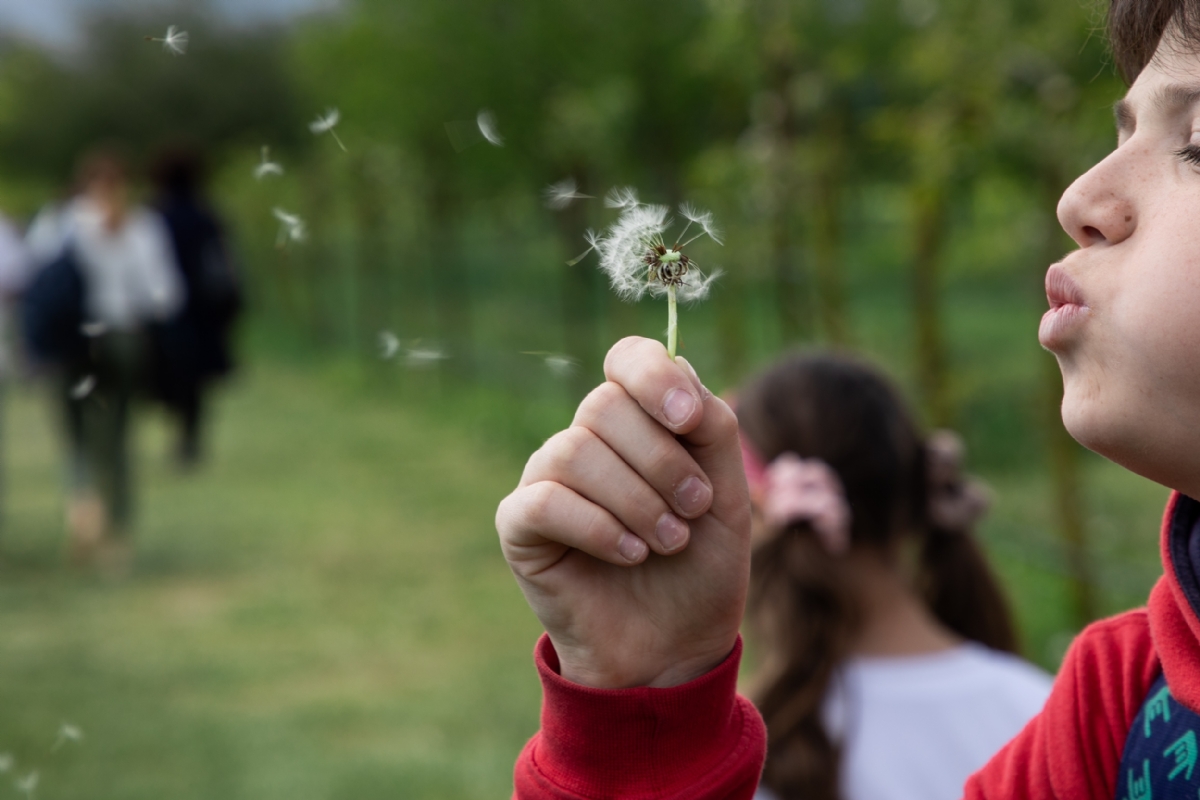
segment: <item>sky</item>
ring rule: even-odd
[[[69,47],[76,39],[82,19],[90,12],[108,9],[129,8],[151,10],[162,9],[165,23],[172,9],[209,5],[219,16],[234,22],[249,24],[260,22],[280,21],[296,15],[319,10],[328,10],[338,5],[338,0],[209,0],[205,2],[174,0],[0,0],[0,32],[37,40],[55,46]]]

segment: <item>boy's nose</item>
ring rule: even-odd
[[[1075,181],[1065,192],[1059,202],[1057,213],[1061,226],[1081,248],[1102,244],[1117,244],[1132,235],[1137,223],[1136,210],[1127,190],[1129,185],[1128,179],[1122,179],[1124,153],[1118,149]]]

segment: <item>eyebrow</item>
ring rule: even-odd
[[[1200,86],[1191,86],[1179,84],[1171,84],[1160,89],[1151,97],[1150,106],[1165,116],[1176,116],[1200,102]],[[1118,131],[1122,133],[1131,132],[1136,128],[1136,116],[1131,103],[1126,99],[1120,99],[1114,106],[1114,115]]]

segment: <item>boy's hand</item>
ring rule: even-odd
[[[686,361],[672,362],[660,342],[630,337],[614,345],[605,361],[607,380],[582,402],[571,427],[553,437],[530,458],[518,488],[500,504],[496,520],[503,551],[526,597],[552,639],[565,679],[591,687],[673,686],[692,680],[717,666],[734,647],[743,611],[749,574],[749,500],[740,454],[736,417],[725,403],[706,390]]]

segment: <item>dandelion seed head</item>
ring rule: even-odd
[[[627,209],[635,207],[640,204],[636,190],[632,187],[615,187],[606,194],[605,201],[605,206],[609,208],[620,209]]]
[[[610,228],[594,240],[594,246],[599,256],[601,269],[608,277],[613,288],[622,299],[636,300],[653,287],[646,279],[647,268],[642,259],[651,245],[662,240],[663,235],[669,227],[667,206],[658,205],[635,205],[627,208]]]
[[[481,135],[491,144],[497,147],[503,147],[504,141],[498,131],[494,116],[490,110],[484,109],[479,111],[476,117],[476,124]]]
[[[622,299],[637,300],[647,293],[656,297],[666,295],[672,288],[678,300],[686,302],[704,299],[718,274],[705,275],[679,242],[669,245],[667,235],[673,224],[667,206],[639,204],[632,188],[611,191],[607,202],[623,209],[616,221],[600,235],[589,231],[587,239],[591,248],[598,252],[600,269],[607,275],[614,290]],[[700,224],[705,230],[700,236],[714,230],[711,215],[688,206],[681,210],[689,224]]]
[[[568,207],[575,199],[588,199],[592,196],[579,193],[575,179],[570,177],[549,186],[544,190],[545,202],[546,206],[553,210],[562,210]]]
[[[70,394],[73,400],[82,400],[92,393],[97,383],[97,378],[93,375],[87,375],[71,387]]]

